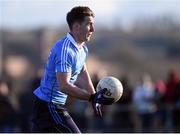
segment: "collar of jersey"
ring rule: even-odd
[[[67,33],[67,37],[75,47],[79,50],[77,43],[74,39],[70,33]],[[82,44],[83,47],[84,43],[84,41]]]

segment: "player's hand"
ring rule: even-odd
[[[89,100],[90,101],[92,102],[92,106],[95,114],[98,116],[102,117],[101,106],[102,105],[110,105],[114,102],[114,98],[108,98],[103,95],[107,92],[107,89],[105,88],[99,91],[94,94],[92,94]]]
[[[94,94],[92,94],[89,100],[93,102],[91,103],[96,103],[104,105],[110,105],[114,102],[114,98],[110,98],[105,96],[105,94],[108,90],[105,88],[99,91]]]
[[[92,103],[92,105],[94,112],[96,116],[102,117],[101,104],[97,103]]]

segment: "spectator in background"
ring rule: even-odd
[[[175,101],[175,89],[178,82],[178,78],[179,79],[177,74],[175,70],[170,70],[169,74],[168,75],[167,82],[166,83],[167,89],[165,93],[164,98],[165,103],[169,103],[173,104]]]
[[[175,104],[176,88],[179,80],[177,72],[173,69],[169,71],[167,79],[166,84],[167,89],[164,96],[164,102],[166,107],[165,108],[165,127],[166,131],[171,132],[173,130],[173,126],[176,119],[173,119],[173,115],[174,117],[173,113],[175,106],[174,108]]]
[[[167,88],[166,89],[166,85],[164,81],[162,80],[157,80],[155,84],[155,88],[157,92],[158,93],[160,98],[161,98],[163,97],[165,93]],[[163,101],[161,99],[159,100]]]
[[[2,133],[13,132],[15,124],[14,119],[15,121],[15,116],[16,112],[12,104],[11,105],[10,96],[10,86],[7,81],[0,79],[0,132]]]
[[[163,104],[163,100],[165,93],[167,89],[165,82],[162,80],[160,79],[156,81],[155,84],[155,101],[158,108],[157,110],[156,117],[156,126],[158,130],[158,131],[162,131],[163,129],[163,128],[165,121],[165,112],[164,105],[161,104]]]
[[[143,75],[141,81],[140,85],[137,86],[133,91],[133,103],[137,112],[138,116],[140,120],[141,126],[143,130],[143,132],[153,132],[154,119],[155,113],[157,109],[155,102],[154,103],[155,91],[154,86],[152,81],[150,75],[146,74],[147,75]]]
[[[176,132],[180,132],[180,119],[179,121],[180,117],[180,81],[178,81],[175,88],[175,107],[173,119],[174,119],[174,124],[175,130]]]
[[[19,120],[19,125],[22,133],[30,132],[32,127],[32,123],[31,122],[32,118],[33,104],[33,95],[32,91],[34,91],[39,85],[41,80],[42,70],[43,69],[39,69],[36,73],[36,74],[29,82],[29,84],[27,84],[19,95],[18,98],[20,110],[19,115],[20,113]]]

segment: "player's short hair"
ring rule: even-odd
[[[71,11],[68,12],[66,18],[68,25],[71,31],[73,23],[76,22],[80,22],[80,24],[83,20],[84,22],[84,18],[87,16],[90,16],[95,17],[94,13],[92,11],[89,7],[85,6],[79,6],[72,8]]]

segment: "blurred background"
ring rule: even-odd
[[[95,86],[99,80],[104,76],[110,75],[118,78],[123,83],[124,91],[122,98],[116,103],[110,106],[103,107],[103,118],[98,118],[94,116],[90,105],[85,102],[68,97],[68,105],[69,111],[82,132],[180,132],[180,36],[180,0],[24,0],[0,0],[0,132],[30,132],[31,126],[33,97],[32,92],[38,87],[50,49],[56,41],[66,35],[68,28],[66,22],[66,14],[72,7],[81,5],[88,6],[95,12],[95,32],[91,42],[87,42],[90,54],[87,60],[87,65]]]

